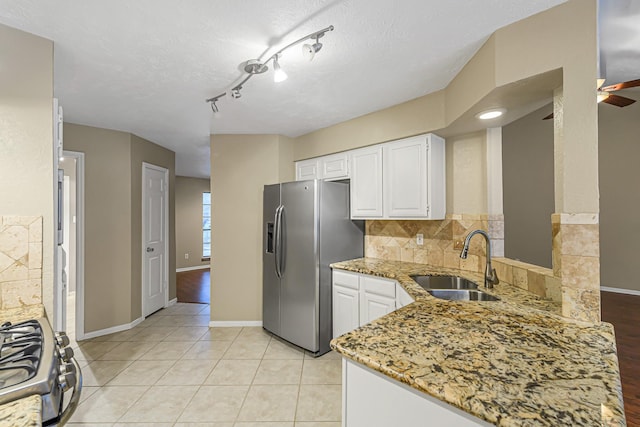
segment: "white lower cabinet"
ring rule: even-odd
[[[355,329],[414,301],[396,281],[384,278],[339,270],[333,270],[332,295],[333,338]]]
[[[360,289],[360,325],[363,325],[383,316],[395,310],[396,306],[395,296],[396,292],[396,281],[365,275],[359,275]]]
[[[333,337],[336,337],[355,329],[360,326],[359,311],[359,281],[357,275],[354,275],[340,271],[334,271],[333,276],[332,295]]]
[[[350,360],[343,358],[342,366],[343,372],[342,392],[343,402],[343,408],[342,427],[382,427],[397,426],[408,427],[441,426],[470,427],[492,425],[459,409],[363,366]]]

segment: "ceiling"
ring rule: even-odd
[[[134,133],[176,152],[176,171],[179,176],[209,177],[209,135],[226,133],[281,134],[293,137],[443,89],[496,29],[559,4],[565,0],[438,0],[403,0],[397,3],[384,0],[191,0],[55,0],[0,0],[0,23],[54,40],[54,93],[65,110],[65,121]],[[631,0],[602,0],[608,7],[601,8],[623,25],[602,26],[602,36],[621,37],[629,43],[602,43],[611,83],[630,78],[640,66],[625,60],[640,45],[638,25],[630,25],[631,18],[639,19],[639,2]],[[223,97],[217,104],[220,111],[214,115],[205,100],[230,89],[244,77],[239,64],[254,58],[264,59],[292,41],[330,25],[336,28],[320,40],[325,45],[311,63],[303,58],[298,46],[287,51],[280,62],[290,77],[284,83],[274,84],[271,71],[254,77],[244,85],[241,98]]]

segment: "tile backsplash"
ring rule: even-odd
[[[503,222],[501,216],[491,217],[487,215],[468,215],[449,215],[443,220],[422,221],[418,220],[370,220],[366,222],[365,251],[365,256],[370,257],[409,262],[424,263],[439,266],[474,271],[483,271],[485,259],[485,241],[479,237],[472,239],[470,247],[469,256],[464,260],[459,257],[464,239],[469,232],[478,229],[488,230],[492,240],[493,257],[503,255]],[[417,245],[416,240],[416,234],[422,234],[424,238],[423,245]]]
[[[42,217],[36,216],[0,216],[0,309],[6,309],[33,305],[42,303]]]
[[[486,260],[485,240],[480,237],[475,237],[471,240],[469,253],[467,259],[461,259],[460,254],[465,237],[471,231],[481,229],[487,231],[491,238],[493,263],[501,282],[522,288],[539,296],[558,302],[562,302],[562,296],[560,279],[554,276],[553,270],[504,258],[504,221],[502,215],[487,215],[451,214],[443,220],[430,221],[410,220],[370,220],[366,222],[365,249],[365,256],[375,258],[428,264],[448,268],[453,268],[476,272],[484,272]],[[424,235],[423,245],[417,245],[416,234]]]

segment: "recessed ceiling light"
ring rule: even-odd
[[[494,109],[490,110],[486,110],[475,115],[478,119],[485,120],[493,119],[502,116],[506,111],[506,109]]]

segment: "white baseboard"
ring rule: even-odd
[[[640,296],[640,291],[636,290],[626,289],[622,288],[608,287],[600,286],[601,291],[613,292],[616,293],[632,295]]]
[[[176,298],[169,300],[167,306],[168,307],[172,306],[176,304],[177,304],[177,298]]]
[[[195,266],[191,267],[179,268],[176,269],[176,272],[180,272],[197,270],[204,269],[208,269],[210,268],[210,264],[206,264],[208,265]]]
[[[262,321],[209,321],[209,327],[262,327]]]
[[[146,318],[140,317],[132,322],[127,324],[120,325],[104,329],[96,331],[85,333],[82,338],[84,340],[106,335],[127,330],[131,329],[141,323]]]

